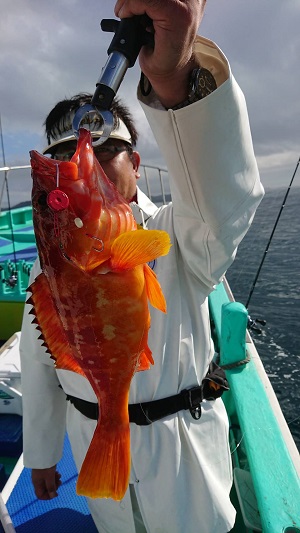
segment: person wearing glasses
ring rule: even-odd
[[[165,317],[151,308],[149,343],[156,364],[149,371],[136,373],[131,383],[129,404],[141,406],[130,425],[132,463],[129,488],[121,502],[105,499],[87,500],[98,531],[102,533],[226,533],[234,527],[235,511],[229,497],[232,481],[231,457],[228,441],[228,419],[221,398],[201,401],[197,412],[177,405],[181,391],[200,387],[214,355],[211,337],[207,297],[232,263],[238,245],[248,229],[263,194],[253,150],[247,111],[243,95],[231,73],[227,60],[215,43],[196,35],[204,12],[205,0],[155,2],[148,0],[117,0],[114,13],[121,18],[146,13],[153,22],[155,49],[142,48],[139,59],[144,78],[138,89],[138,97],[168,167],[172,202],[158,209],[138,188],[140,156],[136,150],[137,133],[129,111],[118,102],[114,103],[115,128],[106,142],[94,151],[108,177],[131,204],[136,221],[151,229],[164,229],[169,233],[173,247],[168,255],[155,261],[154,269],[166,298],[168,311]],[[32,479],[37,497],[50,500],[59,494],[60,476],[55,466],[61,457],[66,425],[77,467],[79,470],[97,424],[92,410],[97,400],[87,380],[71,371],[57,370],[37,339],[38,335],[29,317],[30,306],[26,305],[20,345],[24,412],[24,465],[32,469]],[[77,146],[71,130],[73,113],[91,96],[82,94],[56,105],[46,120],[47,147],[44,153],[57,159],[69,160]],[[101,124],[92,121],[88,126],[94,138],[100,135]],[[143,402],[150,402],[146,426],[143,420]],[[32,271],[32,279],[39,273],[38,261]],[[165,403],[172,405],[165,414]]]

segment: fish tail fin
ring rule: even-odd
[[[122,499],[128,487],[130,471],[130,433],[128,415],[127,416],[127,423],[120,424],[114,423],[104,425],[99,421],[79,474],[76,490],[77,494],[83,495],[92,498],[111,498],[118,501]]]

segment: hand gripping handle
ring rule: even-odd
[[[109,56],[96,85],[96,89],[91,104],[100,109],[109,110],[114,98],[128,68],[131,68],[135,63],[143,44],[154,47],[154,39],[153,34],[146,30],[146,28],[151,28],[152,22],[147,16],[143,15],[123,19],[119,21],[115,20],[107,19],[102,20],[101,25],[102,30],[116,33],[115,34],[107,51]]]
[[[113,128],[113,117],[110,111],[111,105],[114,98],[128,68],[132,67],[135,63],[141,48],[145,45],[154,47],[154,39],[152,31],[151,33],[152,21],[145,15],[118,20],[108,19],[101,20],[101,29],[104,31],[114,32],[114,36],[108,49],[109,56],[96,85],[96,89],[90,104],[83,105],[76,113],[73,122],[73,129],[74,133],[78,138],[78,131],[83,118],[88,113],[96,112],[101,116],[103,123],[103,132],[101,136],[98,140],[93,142],[93,147],[101,144],[107,140]]]

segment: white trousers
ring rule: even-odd
[[[97,498],[95,499],[87,498],[87,502],[94,522],[99,533],[154,533],[146,529],[139,507],[134,485],[130,484],[122,500],[117,502],[112,499]],[[73,456],[78,470],[80,469],[95,430],[96,425],[96,421],[87,418],[83,415],[68,401],[67,414],[67,429],[72,449]],[[218,531],[224,531],[224,529],[219,528]],[[159,528],[160,532],[163,529]]]
[[[133,529],[130,530],[126,529],[126,533],[147,533],[140,511],[137,500],[135,492],[134,486],[130,484],[129,487],[129,493],[131,502],[133,519]],[[114,530],[110,528],[110,529],[103,528],[103,517],[99,505],[99,501],[95,500],[88,499],[88,504],[92,517],[97,528],[100,533],[113,533]],[[122,527],[126,527],[124,523]]]
[[[129,487],[130,491],[131,501],[133,513],[135,528],[135,532],[138,533],[147,533],[140,511],[135,492],[134,486],[130,485]]]

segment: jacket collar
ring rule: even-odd
[[[132,209],[134,217],[137,223],[145,226],[148,219],[154,214],[157,209],[157,207],[137,186],[137,202],[131,202],[130,205]]]

